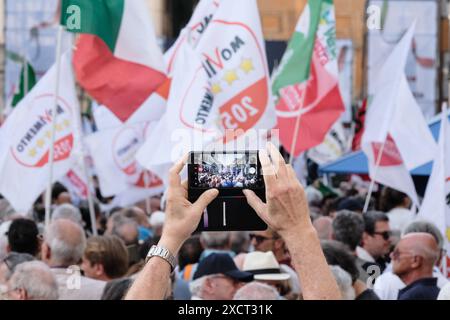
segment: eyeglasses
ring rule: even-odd
[[[390,231],[385,231],[381,232],[375,232],[372,234],[381,235],[384,240],[389,240],[390,236],[391,238],[392,232]]]
[[[10,261],[10,257],[7,257],[2,260],[2,261],[5,265],[10,273],[11,272],[13,271],[13,266],[12,266]]]
[[[268,237],[252,234],[249,235],[250,239],[251,240],[255,239],[256,243],[261,243],[266,240],[273,240],[278,238],[274,237]]]
[[[393,260],[397,260],[399,259],[401,255],[415,255],[411,252],[400,252],[400,251],[396,249],[397,250],[395,250],[391,253],[391,257]]]

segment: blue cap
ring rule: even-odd
[[[223,274],[235,280],[242,282],[248,282],[253,281],[253,274],[251,273],[242,271],[238,269],[230,255],[225,253],[212,253],[198,263],[197,269],[193,277],[194,280],[204,276],[216,274]]]

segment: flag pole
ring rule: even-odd
[[[77,118],[76,116],[77,122],[77,126],[79,139],[80,143],[81,159],[80,163],[81,165],[81,169],[87,184],[87,193],[88,207],[90,216],[92,233],[93,237],[98,235],[95,212],[94,203],[91,191],[91,187],[93,184],[90,176],[87,169],[87,161],[85,156],[86,152],[82,139],[83,135],[82,124],[81,107],[79,112]],[[75,33],[71,38],[71,43],[73,47],[74,45]],[[71,63],[70,67],[72,70],[73,75],[73,66]],[[73,78],[72,80],[75,85],[75,79]]]
[[[81,163],[83,174],[86,180],[87,184],[87,190],[88,206],[90,215],[92,232],[93,236],[97,236],[98,235],[95,212],[94,203],[91,191],[91,187],[92,183],[91,177],[88,173],[86,161],[84,144],[82,142],[81,144],[81,155],[82,159]],[[81,121],[81,113],[79,116],[79,127],[78,125],[79,131],[80,141],[83,134],[82,132]]]
[[[302,117],[302,108],[304,105],[304,103],[306,95],[307,85],[305,85],[305,87],[303,91],[299,108],[299,114],[296,119],[296,123],[295,126],[293,139],[290,151],[289,164],[292,166],[294,158],[294,154],[296,145],[297,144],[298,136],[300,128],[300,121]]]
[[[25,47],[23,57],[23,63],[24,81],[24,98],[28,93],[29,89],[29,85],[28,68],[27,54],[26,44]]]
[[[147,216],[150,216],[151,212],[150,197],[147,196],[145,199],[145,204],[146,212]],[[144,186],[145,190],[147,190],[149,186],[149,180],[148,171],[144,169],[143,175],[144,181]]]
[[[375,183],[375,178],[377,174],[379,166],[380,166],[382,155],[383,154],[387,138],[387,135],[384,141],[378,154],[374,170],[373,178],[370,183],[367,196],[366,197],[364,206],[363,211],[363,213],[366,213],[368,209],[369,204],[370,204],[371,195],[372,195]]]
[[[50,222],[51,205],[52,197],[51,198],[52,190],[53,171],[54,161],[54,150],[55,134],[57,113],[58,97],[59,93],[60,75],[61,56],[62,46],[62,41],[63,27],[59,25],[58,29],[56,49],[56,75],[54,93],[54,102],[52,108],[51,119],[52,123],[51,134],[51,142],[49,152],[48,162],[49,166],[49,178],[46,192],[45,197],[45,226],[47,227]]]

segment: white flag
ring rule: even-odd
[[[270,79],[260,18],[256,0],[241,1],[237,0],[222,1],[207,29],[201,38],[195,50],[201,56],[203,65],[208,75],[214,97],[214,108],[219,109],[221,120],[221,126],[223,130],[235,130],[237,134],[233,137],[227,136],[227,143],[251,129],[262,129],[271,130],[276,124],[276,116],[274,104],[271,92]]]
[[[143,143],[148,125],[148,123],[141,123],[139,124],[124,124],[115,128],[102,130],[85,137],[84,141],[87,145],[94,163],[99,181],[100,189],[102,196],[107,197],[114,196],[132,188],[147,189],[154,192],[156,194],[162,192],[162,181],[155,175],[143,169],[136,161],[135,156],[136,152]]]
[[[181,32],[175,43],[167,51],[163,56],[167,66],[167,74],[171,76],[174,69],[174,64],[181,48],[189,42],[190,47],[195,48],[206,30],[208,26],[219,6],[220,0],[200,0],[195,9],[187,25]]]
[[[447,109],[445,106],[442,113],[438,147],[434,160],[432,172],[428,182],[424,199],[422,205],[418,214],[418,218],[427,220],[435,224],[441,232],[444,237],[445,247],[449,252],[450,234],[450,130]]]
[[[436,148],[436,144],[426,123],[420,108],[414,98],[408,85],[405,74],[405,67],[408,53],[410,49],[416,24],[413,24],[393,51],[376,76],[373,97],[370,97],[365,124],[365,129],[362,139],[362,148],[369,161],[369,172],[371,179],[407,194],[417,206],[418,199],[412,178],[409,171],[432,160]]]
[[[135,205],[144,200],[163,193],[163,188],[155,189],[157,188],[151,188],[147,189],[131,187],[125,191],[120,193],[113,198],[111,202],[106,205],[102,205],[103,210],[107,211],[117,207],[121,207],[123,208]]]
[[[208,77],[198,56],[188,44],[181,48],[177,56],[166,113],[151,131],[147,135],[146,141],[136,156],[139,163],[152,171],[162,173],[162,180],[167,182],[169,167],[183,154],[191,150],[201,150],[204,144],[212,141],[220,132],[215,123],[219,121],[218,109],[213,109],[213,96],[211,92]]]
[[[149,169],[164,164],[166,168],[185,151],[200,149],[213,142],[228,143],[235,141],[247,135],[251,129],[271,130],[277,122],[270,87],[265,47],[256,0],[241,1],[228,0],[221,2],[199,39],[195,38],[195,30],[187,30],[186,39],[180,46],[174,62],[173,77],[166,114],[158,125],[152,140],[147,140],[137,155],[138,161]],[[229,130],[234,130],[231,135]]]
[[[3,157],[0,162],[0,193],[7,198],[15,210],[24,213],[30,209],[37,198],[45,189],[49,181],[49,169],[48,162],[51,143],[52,118],[52,112],[54,101],[54,92],[56,77],[56,66],[54,65],[25,98],[19,103],[1,128]],[[74,82],[69,53],[65,53],[61,59],[60,81],[57,110],[54,150],[53,182],[59,180],[73,165],[80,152],[78,127],[80,112]]]
[[[67,174],[62,177],[59,181],[64,187],[66,187],[71,196],[72,202],[74,203],[78,203],[82,200],[87,200],[89,192],[89,184],[83,170],[83,164],[81,163],[82,159],[80,158],[67,173]],[[90,191],[91,193],[95,193],[91,186]]]

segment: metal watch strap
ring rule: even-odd
[[[150,249],[147,255],[146,259],[146,263],[147,263],[149,259],[155,256],[159,257],[167,261],[169,264],[171,268],[171,272],[173,272],[175,268],[176,264],[176,258],[171,254],[169,250],[161,246],[159,246],[153,245]]]

